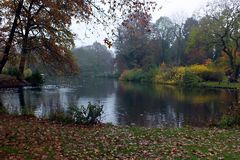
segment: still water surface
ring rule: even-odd
[[[104,114],[102,118],[102,122],[109,122],[118,125],[133,125],[149,127],[181,127],[185,125],[196,126],[204,126],[208,124],[213,120],[217,120],[227,108],[234,101],[238,91],[229,90],[211,89],[187,89],[171,86],[143,84],[125,83],[110,79],[81,79],[77,77],[71,77],[69,78],[61,78],[49,80],[45,85],[40,88],[36,88],[26,87],[22,89],[4,89],[0,90],[0,106],[4,106],[10,114],[21,114],[27,108],[27,110],[33,112],[37,117],[46,118],[58,112],[67,111],[69,105],[85,105],[89,102],[93,102],[100,101],[104,106]]]

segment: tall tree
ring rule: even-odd
[[[71,45],[69,45],[72,41],[72,34],[69,29],[70,24],[73,17],[77,18],[79,21],[88,22],[92,21],[106,24],[111,19],[116,20],[119,11],[123,14],[140,12],[148,12],[152,6],[152,8],[156,7],[156,3],[150,0],[136,1],[130,1],[126,0],[122,1],[108,1],[110,2],[100,1],[102,2],[91,0],[86,1],[80,0],[68,0],[70,1],[62,0],[55,1],[47,0],[24,0],[18,0],[14,1],[4,1],[1,7],[7,17],[8,21],[6,24],[11,24],[11,20],[14,13],[16,18],[12,26],[14,26],[13,30],[11,30],[10,39],[12,43],[14,36],[18,35],[16,36],[16,42],[21,44],[22,56],[19,67],[22,74],[24,69],[25,59],[27,53],[35,53],[41,48],[46,52],[45,57],[49,57],[49,55],[55,55],[48,53],[58,52],[60,51],[59,55],[67,51]],[[5,55],[2,60],[0,67],[1,71],[5,64],[12,44],[7,42],[7,50]],[[16,28],[19,23],[22,24],[15,35]],[[44,43],[44,47],[39,47],[37,51],[36,46],[40,46]],[[19,22],[16,20],[19,18]],[[104,7],[108,6],[109,8]],[[21,12],[22,7],[23,11]],[[10,12],[6,11],[10,10]]]
[[[117,58],[119,58],[118,63],[120,59],[124,60],[128,69],[137,68],[141,67],[146,69],[150,67],[155,64],[159,58],[156,58],[156,57],[158,53],[153,51],[150,46],[153,41],[155,36],[151,34],[152,29],[153,31],[153,26],[150,22],[151,17],[147,14],[140,12],[142,13],[138,13],[130,14],[127,18],[127,19],[123,21],[122,25],[118,28],[118,34],[117,39],[115,45],[116,48]]]
[[[169,61],[170,48],[174,41],[174,24],[169,17],[161,17],[156,21],[155,26],[156,26],[158,30],[159,38],[161,46],[160,63],[166,62]]]
[[[221,48],[222,52],[223,52],[228,56],[233,78],[237,79],[239,74],[240,66],[238,54],[237,54],[240,49],[240,0],[216,0],[213,2],[208,4],[206,8],[206,13],[204,17],[200,21],[200,26],[198,30],[199,34],[197,34],[202,36],[202,40],[206,45],[210,45],[212,49],[212,53],[217,48]]]
[[[175,39],[172,46],[172,50],[175,54],[175,65],[182,65],[186,62],[184,62],[185,57],[184,52],[185,41],[184,32],[184,25],[186,21],[186,18],[184,14],[183,13],[180,13],[176,14],[173,20],[175,22],[174,25],[174,29],[173,31]]]
[[[69,3],[64,6],[64,2],[60,3],[60,1],[52,1],[39,3],[34,0],[29,0],[28,3],[24,4],[22,13],[20,17],[20,24],[16,33],[16,36],[21,43],[21,58],[19,66],[20,78],[23,79],[23,74],[27,55],[33,53],[32,55],[34,55],[40,58],[45,58],[45,62],[51,63],[56,65],[58,63],[64,64],[68,63],[72,63],[70,59],[66,59],[66,55],[70,54],[70,50],[74,45],[73,40],[74,36],[70,31],[69,27],[71,23],[71,18],[68,14],[75,11],[69,9]],[[61,70],[65,65],[58,65],[57,68]],[[84,17],[88,16],[85,10],[85,14]],[[81,10],[77,12],[82,12]]]
[[[0,4],[0,9],[5,11],[5,13],[7,12],[14,13],[14,16],[13,16],[9,14],[4,14],[5,18],[6,19],[7,19],[11,22],[12,19],[14,19],[12,24],[8,22],[6,27],[1,28],[1,30],[0,31],[3,32],[9,29],[10,29],[9,35],[7,40],[6,41],[5,48],[3,54],[2,60],[0,62],[0,73],[2,72],[3,68],[5,65],[8,59],[9,53],[12,46],[13,41],[14,39],[14,35],[18,25],[18,21],[21,14],[21,11],[23,7],[24,0],[19,0],[21,1],[14,1],[14,4],[17,4],[15,5],[11,5],[12,2],[10,1],[2,1]]]
[[[210,53],[209,55],[208,52],[207,47],[201,41],[201,35],[198,34],[199,21],[194,18],[195,17],[191,17],[187,19],[184,25],[183,32],[184,40],[185,38],[184,45],[185,63],[188,64],[201,64],[205,63],[206,59],[211,57]],[[194,46],[190,46],[194,43],[197,44]],[[196,42],[197,41],[199,42]]]
[[[199,23],[198,25],[198,22],[195,18],[191,17],[189,19],[188,17],[184,24],[183,29],[183,37],[184,35],[185,39],[188,39],[191,31],[195,28],[198,27]]]

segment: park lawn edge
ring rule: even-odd
[[[33,117],[4,115],[0,115],[0,159],[207,159],[240,159],[240,127],[235,127],[230,129],[210,128],[194,128],[190,127],[176,128],[147,128],[141,127],[115,126],[107,124],[101,124],[90,126],[72,125],[64,125],[57,123],[39,119]]]

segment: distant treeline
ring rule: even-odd
[[[83,76],[108,76],[113,74],[114,66],[114,62],[113,53],[112,53],[108,50],[106,46],[102,45],[99,43],[95,42],[93,45],[85,46],[86,47],[77,48],[72,51],[80,68],[80,75]]]
[[[116,49],[116,59],[118,71],[121,73],[125,70],[129,70],[139,68],[146,70],[156,67],[162,64],[166,64],[168,66],[183,66],[196,64],[213,63],[224,64],[225,70],[236,79],[238,78],[240,67],[240,9],[240,0],[229,0],[223,1],[219,0],[215,0],[202,9],[203,13],[188,18],[184,18],[184,16],[176,16],[175,18],[161,17],[154,23],[151,22],[151,16],[143,12],[129,14],[118,28],[117,38],[114,45]]]

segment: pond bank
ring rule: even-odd
[[[240,89],[240,84],[239,82],[233,83],[228,82],[224,81],[222,82],[205,82],[201,83],[201,86],[207,88],[212,88],[227,89]]]
[[[144,70],[140,68],[136,69],[126,70],[123,72],[119,78],[120,80],[125,81],[140,82],[158,84],[175,85],[182,86],[188,88],[209,88],[232,89],[240,89],[240,84],[239,82],[235,83],[229,83],[228,78],[225,74],[223,70],[216,67],[214,67],[203,65],[190,65],[192,66],[167,67],[160,67],[147,70]]]
[[[15,77],[10,76],[6,75],[0,74],[0,88],[16,88],[25,86],[29,86],[31,84],[25,81],[21,81],[19,80]]]
[[[225,81],[221,82],[200,82],[198,86],[193,86],[189,88],[195,87],[193,88],[206,88],[221,89],[240,89],[240,83],[238,82],[234,83],[230,83]],[[172,83],[153,83],[156,84],[162,85],[177,86],[183,87],[185,86],[180,85],[182,84]],[[187,88],[188,88],[190,87],[185,87]]]
[[[0,159],[173,159],[197,159],[201,158],[218,159],[240,159],[240,142],[239,135],[240,129],[238,128],[228,129],[230,130],[213,128],[193,128],[167,129],[130,127],[106,125],[89,126],[63,125],[38,119],[31,117],[20,117],[5,115],[0,115]]]

